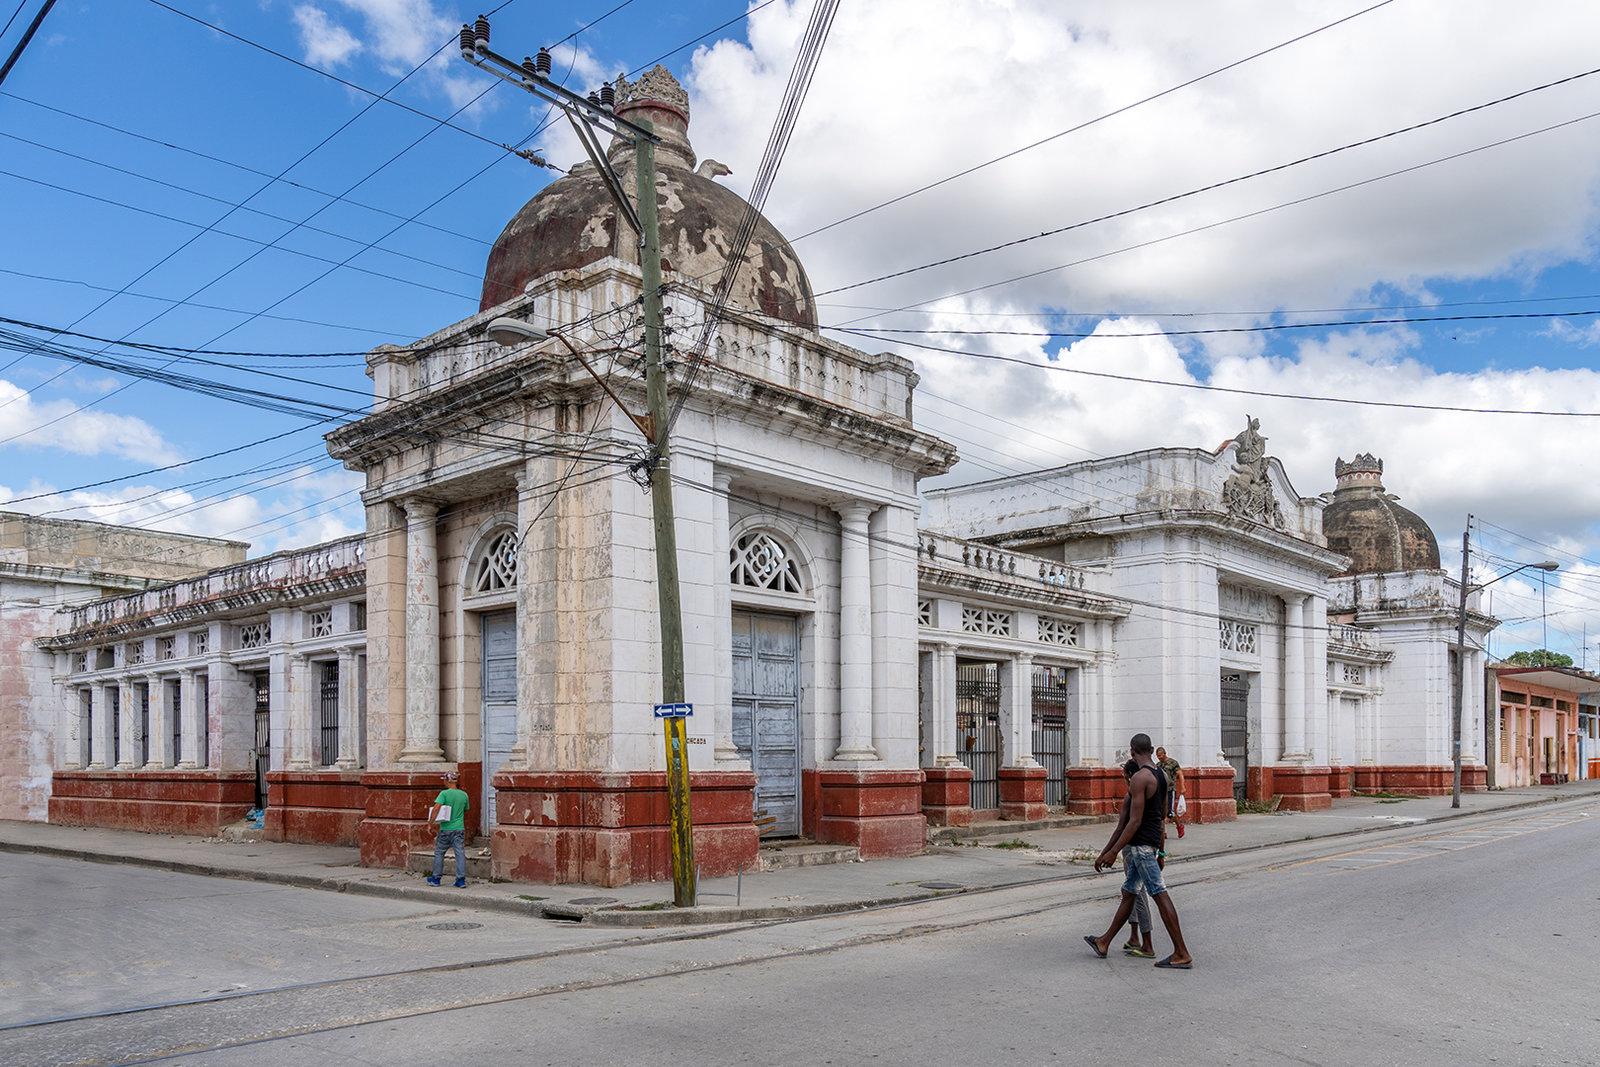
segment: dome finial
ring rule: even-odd
[[[1370,453],[1358,453],[1349,463],[1340,458],[1336,459],[1335,472],[1338,488],[1356,487],[1361,486],[1382,489],[1381,475],[1383,470],[1383,460]]]

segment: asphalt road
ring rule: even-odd
[[[0,855],[0,913],[8,930],[0,1014],[0,1064],[148,1063],[250,1065],[449,1062],[479,1064],[1147,1064],[1590,1064],[1600,1061],[1600,1016],[1592,979],[1600,965],[1600,805],[1589,799],[1359,838],[1313,841],[1173,866],[1168,875],[1196,969],[1165,973],[1136,958],[1095,959],[1080,939],[1108,923],[1121,876],[1072,873],[1050,882],[841,916],[729,927],[620,931],[36,857]]]

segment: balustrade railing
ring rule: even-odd
[[[1030,581],[1053,587],[1080,590],[1086,589],[1087,574],[1084,570],[1023,553],[1018,553],[960,539],[919,533],[918,538],[919,559],[953,569],[963,569],[1025,581]]]

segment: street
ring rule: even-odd
[[[1196,969],[1169,973],[1115,951],[1101,962],[1080,941],[1109,922],[1121,876],[1071,868],[1029,884],[832,917],[714,927],[614,929],[33,856],[0,855],[8,944],[0,1054],[3,1064],[253,1064],[446,1062],[492,1064],[1102,1063],[1174,1059],[1203,1064],[1595,1063],[1600,1047],[1591,980],[1600,947],[1590,916],[1600,889],[1600,806],[1585,798],[1359,837],[1310,841],[1173,865],[1167,875]],[[1163,956],[1169,943],[1158,923],[1154,941]]]

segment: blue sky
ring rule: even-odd
[[[1481,0],[1187,3],[888,0],[842,6],[766,211],[806,261],[825,323],[868,331],[837,337],[861,348],[898,350],[919,362],[919,420],[961,448],[957,481],[1155,446],[1216,446],[1255,415],[1302,495],[1331,491],[1333,460],[1371,451],[1385,458],[1387,487],[1434,526],[1452,568],[1469,511],[1481,580],[1529,558],[1563,563],[1545,592],[1518,576],[1495,585],[1496,652],[1548,642],[1578,658],[1600,639],[1600,485],[1595,478],[1600,292],[1595,260],[1600,114],[1596,5],[1566,0],[1507,6]],[[0,317],[111,339],[230,353],[162,369],[343,408],[360,410],[370,389],[359,352],[422,337],[475,311],[486,251],[511,214],[553,176],[501,148],[531,143],[562,167],[580,154],[542,106],[462,63],[451,38],[478,11],[431,0],[136,0],[112,5],[60,0],[0,90]],[[358,530],[355,479],[325,457],[319,423],[30,353],[26,343],[0,351],[0,507],[236,536],[265,551]],[[495,49],[517,57],[548,44],[577,90],[662,57],[691,92],[695,148],[732,166],[729,186],[748,190],[810,8],[801,2],[510,2],[493,14]],[[83,352],[166,365],[171,356],[59,337]],[[869,280],[1056,229],[1061,233],[882,281]],[[8,55],[42,0],[23,0],[0,45]],[[1497,317],[1363,326],[1364,318]],[[1000,161],[878,209],[889,200],[995,159]],[[35,343],[50,335],[5,325]]]

